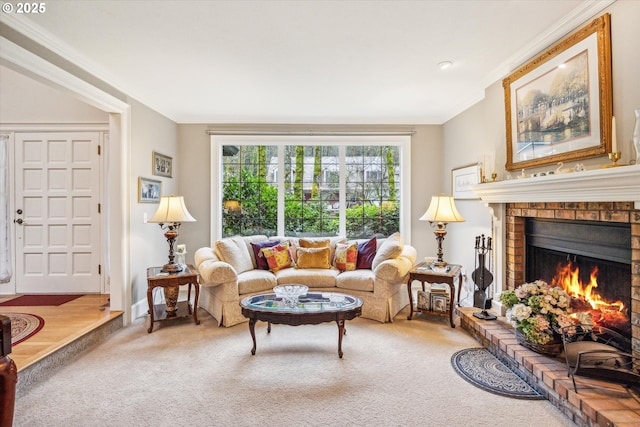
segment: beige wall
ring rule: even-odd
[[[438,194],[442,185],[441,179],[442,171],[442,126],[423,126],[319,125],[219,125],[182,124],[179,127],[179,155],[183,162],[179,175],[180,193],[184,196],[190,212],[198,221],[197,226],[189,223],[181,229],[180,242],[187,244],[188,253],[187,260],[193,260],[193,252],[198,248],[210,245],[211,228],[209,220],[211,209],[210,195],[211,191],[210,182],[211,173],[210,162],[210,136],[206,133],[209,129],[242,131],[257,130],[282,131],[339,131],[359,130],[364,131],[389,131],[414,129],[415,133],[411,139],[411,218],[411,243],[417,248],[420,259],[435,252],[435,241],[427,223],[417,220],[426,211],[431,196]]]
[[[93,123],[109,123],[108,114],[58,90],[23,75],[3,66],[0,66],[0,87],[1,91],[0,102],[0,123],[5,124],[46,123]]]
[[[178,195],[178,186],[180,170],[183,166],[177,148],[178,134],[177,125],[172,121],[134,100],[129,98],[128,102],[131,106],[131,162],[130,239],[131,267],[132,303],[146,301],[146,292],[147,288],[146,273],[147,267],[163,265],[168,262],[168,253],[169,247],[158,224],[143,222],[144,213],[150,219],[158,207],[158,203],[138,203],[138,177],[143,177],[161,181],[161,196]],[[161,177],[152,175],[152,154],[153,150],[173,158],[174,173],[172,178]],[[190,224],[186,224],[183,229],[187,229]],[[177,240],[182,240],[180,235]]]
[[[443,192],[450,192],[450,169],[475,163],[485,154],[497,153],[496,167],[499,179],[505,179],[506,146],[504,100],[505,99],[501,80],[487,87],[483,100],[444,124]],[[621,163],[627,164],[634,154],[631,139],[635,122],[634,109],[640,108],[640,53],[640,27],[637,23],[637,18],[640,14],[640,1],[616,1],[605,11],[611,14],[613,109],[617,124],[618,147],[622,152]],[[470,276],[475,264],[474,247],[474,237],[480,234],[491,235],[491,219],[489,209],[480,201],[465,201],[456,201],[457,207],[466,219],[466,223],[450,224],[445,242],[445,255],[450,261],[463,264]],[[610,161],[605,157],[581,160],[588,168],[596,168]],[[555,169],[555,164],[525,171],[530,173]],[[577,162],[572,162],[564,167],[571,167]],[[518,173],[512,172],[513,177]]]

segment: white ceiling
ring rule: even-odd
[[[612,2],[595,0],[335,1],[62,1],[47,1],[45,14],[12,16],[36,30],[60,53],[127,94],[178,123],[284,123],[441,124],[482,99],[486,87],[503,78],[518,65]],[[448,60],[454,65],[442,71],[437,63]]]

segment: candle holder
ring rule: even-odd
[[[497,178],[497,174],[498,173],[494,172],[491,174],[491,178],[492,182],[495,182]]]
[[[612,163],[611,165],[606,165],[606,167],[616,167],[621,165],[617,165],[617,161],[620,160],[621,156],[621,152],[612,152],[607,154]]]

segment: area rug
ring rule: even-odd
[[[15,346],[20,343],[33,336],[43,328],[45,322],[44,319],[37,315],[22,313],[5,313],[4,315],[8,316],[11,320],[11,328],[12,346]]]
[[[23,295],[1,303],[0,306],[58,306],[76,299],[84,295],[81,294],[54,294],[46,295]]]
[[[545,398],[513,372],[503,363],[488,351],[484,348],[469,348],[455,352],[451,358],[451,363],[456,372],[463,378],[472,384],[482,389],[495,394],[520,399],[532,399],[539,400]]]

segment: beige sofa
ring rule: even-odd
[[[346,243],[346,239],[332,238],[328,242],[331,253],[331,265],[327,268],[299,268],[303,261],[293,267],[272,271],[257,268],[257,261],[251,243],[258,243],[276,239],[289,244],[295,262],[298,254],[305,250],[300,248],[301,240],[319,240],[288,237],[269,237],[262,235],[229,237],[216,241],[212,247],[199,248],[195,254],[195,263],[200,275],[201,288],[199,306],[207,310],[222,326],[229,327],[248,320],[242,316],[239,303],[242,298],[259,293],[270,292],[277,284],[306,284],[312,291],[345,293],[363,298],[362,317],[383,322],[391,322],[397,313],[409,303],[406,283],[409,271],[416,262],[416,249],[405,243],[398,232],[385,239],[378,239],[375,243],[377,248],[369,269],[359,269],[344,271],[336,269],[334,257],[337,243]]]

